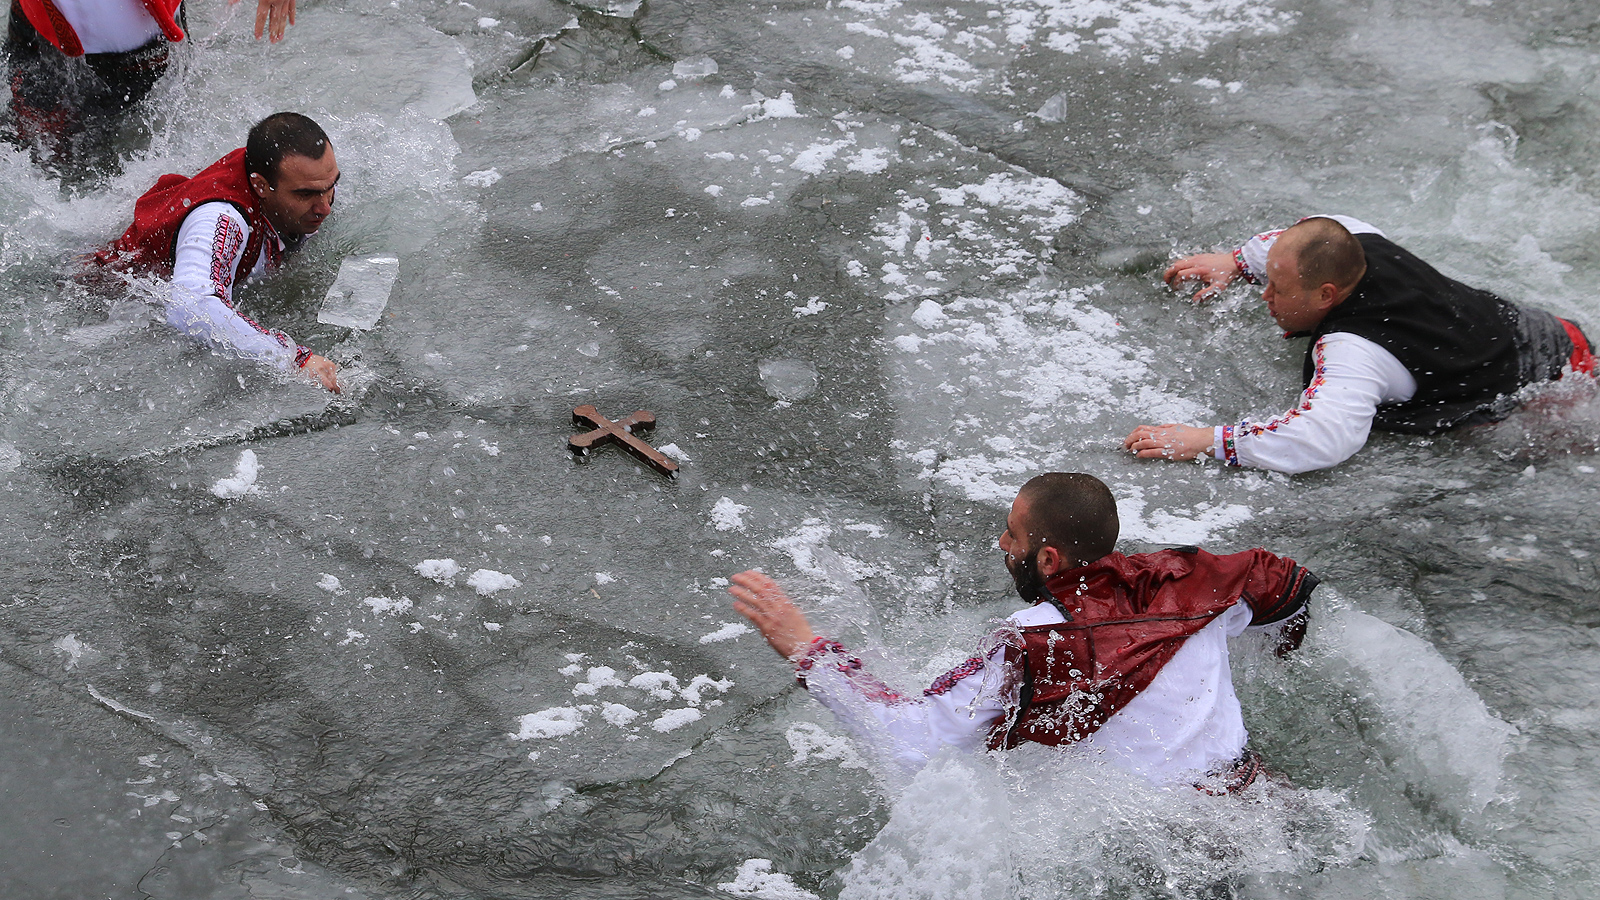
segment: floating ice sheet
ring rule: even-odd
[[[374,327],[387,305],[392,288],[398,274],[399,258],[386,256],[364,258],[350,257],[342,263],[334,284],[330,287],[318,316],[318,322],[360,330],[369,330]]]

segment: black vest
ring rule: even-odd
[[[1372,426],[1385,431],[1428,434],[1503,419],[1518,405],[1514,394],[1529,383],[1557,378],[1573,347],[1558,318],[1541,311],[1522,308],[1491,293],[1456,282],[1392,242],[1373,233],[1356,236],[1364,250],[1368,270],[1349,297],[1329,313],[1311,336],[1303,367],[1304,384],[1308,387],[1314,375],[1314,343],[1329,332],[1351,333],[1370,340],[1393,354],[1415,379],[1418,389],[1410,401],[1379,405]]]

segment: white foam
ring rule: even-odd
[[[718,884],[717,889],[733,896],[755,898],[759,900],[819,900],[818,895],[799,887],[790,876],[772,871],[772,862],[766,859],[754,858],[741,863],[733,881]]]
[[[321,589],[329,593],[336,595],[341,595],[349,593],[342,586],[340,579],[333,575],[323,572],[316,586]]]
[[[820,726],[813,723],[803,722],[789,726],[784,737],[794,753],[789,765],[798,766],[813,760],[835,761],[841,768],[866,768],[866,764],[856,750],[849,738],[830,734]]]

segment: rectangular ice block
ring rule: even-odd
[[[319,312],[318,322],[361,330],[370,330],[377,322],[387,305],[392,288],[398,274],[399,259],[381,256],[364,258],[351,257],[344,260]]]

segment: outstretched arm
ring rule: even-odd
[[[902,694],[872,675],[861,659],[836,642],[815,637],[805,617],[772,578],[753,569],[733,576],[728,592],[736,598],[735,609],[757,627],[776,652],[795,663],[797,674],[811,696],[831,711],[845,729],[881,757],[908,772],[916,771],[944,746],[953,745],[970,750],[978,750],[1007,707],[997,695],[1000,685],[989,685],[984,677],[986,668],[1004,665],[1004,647],[996,649],[990,658],[973,657],[939,679],[919,695]]]

